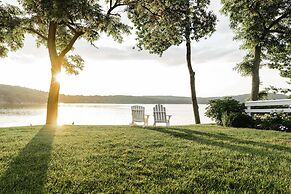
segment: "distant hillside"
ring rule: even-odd
[[[124,96],[120,95],[112,96],[84,96],[60,95],[60,102],[67,103],[101,103],[124,104],[159,104],[157,103],[164,104],[191,104],[191,99],[188,97],[166,96]],[[47,99],[47,92],[40,91],[32,89],[17,86],[1,85],[0,83],[0,104],[42,104],[46,103]],[[210,97],[208,98],[198,98],[198,102],[201,104],[208,104],[209,100],[216,99],[220,99],[224,97]],[[249,98],[248,94],[243,95],[231,96],[235,99],[241,102],[243,102]],[[287,96],[278,94],[270,94],[269,97],[271,99],[282,99],[287,98]]]
[[[39,104],[46,103],[47,99],[47,93],[45,92],[27,88],[17,86],[3,85],[0,84],[0,104]]]

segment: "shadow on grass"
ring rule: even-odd
[[[231,137],[225,134],[215,134],[204,132],[198,131],[182,128],[173,128],[151,127],[146,129],[157,131],[168,134],[174,137],[192,141],[207,145],[219,147],[243,153],[252,154],[264,157],[275,157],[279,155],[283,156],[287,160],[291,162],[290,158],[285,157],[285,153],[291,153],[291,148],[283,146],[254,141],[241,139],[237,138]]]
[[[255,146],[257,146],[265,148],[269,148],[277,151],[281,151],[291,153],[291,148],[279,145],[274,144],[270,144],[262,142],[255,141],[243,139],[232,137],[226,134],[215,134],[199,131],[191,130],[181,128],[183,129],[178,129],[180,130],[191,135],[191,134],[195,134],[208,137],[213,138],[224,140],[235,143],[244,144]],[[178,130],[177,128],[176,130]]]
[[[10,164],[8,168],[4,174],[0,179],[0,193],[43,193],[42,191],[46,181],[47,175],[46,177],[51,154],[52,144],[54,137],[54,129],[43,127],[39,131],[24,148],[14,159]]]

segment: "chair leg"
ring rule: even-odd
[[[147,127],[148,125],[148,119],[146,119],[144,123],[144,126]]]

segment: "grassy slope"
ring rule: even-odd
[[[180,193],[221,192],[278,193],[291,193],[291,134],[269,131],[260,131],[249,129],[230,129],[214,126],[193,126],[166,128],[151,128],[145,129],[137,127],[87,126],[65,126],[54,131],[45,129],[41,127],[25,127],[0,129],[0,193],[96,193],[100,192],[167,193],[171,192]]]

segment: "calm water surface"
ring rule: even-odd
[[[131,104],[60,104],[59,109],[59,115],[58,124],[70,124],[73,122],[77,125],[128,125],[131,121]],[[46,107],[26,107],[0,108],[0,127],[18,126],[37,125],[41,125],[45,123],[46,111]],[[167,104],[166,106],[167,114],[172,115],[171,121],[171,125],[185,125],[194,123],[193,116],[192,105],[188,104]],[[206,105],[199,105],[201,120],[202,123],[209,123],[213,122],[208,117],[204,116]],[[146,114],[150,115],[149,125],[153,124],[152,110],[153,111],[154,104],[141,105],[146,108]]]

